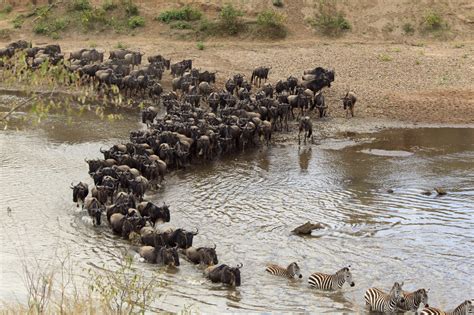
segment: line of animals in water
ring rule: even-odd
[[[81,49],[70,54],[68,63],[62,63],[67,69],[78,73],[82,83],[96,82],[99,90],[105,85],[117,85],[126,96],[133,97],[141,92],[142,97],[149,96],[166,107],[166,114],[160,118],[156,107],[149,107],[142,111],[142,122],[147,124],[148,129],[130,132],[130,143],[115,145],[107,150],[101,150],[105,159],[86,160],[95,185],[91,190],[91,197],[87,183],[70,184],[73,191],[73,201],[86,208],[95,225],[100,225],[104,213],[113,232],[127,239],[138,237],[143,246],[135,249],[146,262],[175,267],[180,266],[179,253],[192,263],[207,266],[203,274],[212,281],[232,286],[240,286],[240,263],[233,267],[225,264],[218,265],[216,247],[192,247],[193,238],[199,232],[182,229],[160,229],[158,223],[170,221],[169,207],[165,204],[158,206],[142,199],[149,188],[160,186],[168,167],[181,168],[190,165],[195,159],[208,160],[218,155],[227,154],[257,145],[262,136],[269,146],[272,131],[288,129],[288,118],[295,118],[294,109],[299,108],[299,133],[304,132],[304,141],[312,135],[312,125],[310,117],[305,115],[305,111],[317,108],[320,118],[327,116],[327,108],[321,89],[329,87],[335,78],[335,71],[318,67],[304,72],[301,83],[294,77],[278,81],[274,87],[266,82],[271,68],[258,66],[252,73],[250,83],[240,73],[229,79],[221,92],[214,92],[215,73],[193,69],[191,59],[172,64],[160,55],[149,56],[149,65],[138,69],[133,68],[141,64],[142,53],[123,49],[111,51],[109,59],[103,63],[103,54],[94,49]],[[428,306],[428,291],[423,288],[410,293],[402,290],[402,284],[396,282],[388,293],[374,287],[366,291],[364,298],[370,310],[386,313],[398,311],[417,311],[421,314],[473,314],[472,300],[463,301],[453,312],[447,313]],[[12,67],[4,60],[12,57],[19,51],[26,51],[26,62],[35,70],[45,62],[56,65],[65,59],[59,46],[32,47],[28,42],[18,41],[0,50],[1,66]],[[312,288],[330,291],[341,289],[344,283],[355,286],[349,266],[338,270],[335,274],[314,273],[309,276],[308,283]],[[271,264],[265,269],[270,274],[289,278],[302,277],[298,264],[294,262],[286,267]],[[159,82],[165,69],[171,70],[173,92],[164,93]],[[342,99],[344,108],[352,116],[357,97],[350,91]],[[200,108],[201,99],[205,99],[212,112],[206,111]],[[258,92],[252,93],[253,84],[261,88]]]

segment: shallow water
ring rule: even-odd
[[[148,196],[153,202],[170,204],[172,224],[177,227],[200,228],[195,240],[196,246],[216,244],[220,262],[230,264],[243,263],[241,288],[230,289],[209,283],[201,276],[201,270],[184,261],[177,272],[163,271],[158,275],[167,281],[166,294],[157,303],[161,309],[177,311],[188,305],[203,312],[232,311],[297,311],[358,313],[363,311],[363,294],[368,287],[375,286],[388,290],[394,281],[405,281],[405,289],[430,288],[430,305],[451,308],[474,295],[473,259],[474,254],[474,129],[393,129],[348,140],[331,139],[310,147],[299,148],[292,144],[280,144],[193,167],[167,176],[164,188]],[[60,118],[52,117],[50,123],[17,131],[0,131],[1,250],[0,267],[0,300],[24,299],[21,261],[35,258],[46,261],[69,252],[79,275],[86,269],[104,264],[114,267],[129,244],[112,235],[107,227],[94,228],[86,224],[72,202],[70,181],[89,181],[85,159],[100,156],[98,148],[126,140],[129,131],[140,127],[137,116],[132,115],[119,122],[109,123],[86,116],[70,125],[61,122]],[[356,286],[337,293],[324,293],[309,289],[305,280],[313,271],[331,273],[350,264]],[[296,260],[301,267],[304,281],[293,281],[272,277],[264,272],[265,263],[286,264]],[[328,229],[313,232],[311,237],[295,237],[289,231],[308,220],[328,224]],[[441,186],[449,192],[445,197],[427,196],[420,193]],[[136,262],[137,267],[152,271],[158,267]],[[12,208],[11,215],[6,214],[6,207]]]

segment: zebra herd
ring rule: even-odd
[[[397,312],[413,311],[420,315],[463,315],[474,314],[474,310],[472,300],[465,300],[451,312],[445,312],[437,308],[428,306],[428,290],[423,288],[412,292],[407,292],[402,289],[403,283],[395,282],[388,294],[379,288],[372,287],[366,290],[364,297],[365,303],[370,311],[391,314]],[[348,283],[351,287],[355,286],[349,266],[343,268],[332,274],[328,274],[317,272],[310,275],[308,279],[308,283],[311,288],[326,291],[335,291],[341,289],[344,283]],[[266,271],[272,275],[292,279],[296,277],[301,278],[303,277],[301,273],[300,268],[296,262],[291,262],[286,268],[275,264],[271,264],[266,267]]]

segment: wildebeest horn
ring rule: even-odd
[[[102,150],[102,147],[100,147],[100,152],[103,153],[107,150]]]
[[[71,184],[70,188],[73,189],[74,189],[74,186],[72,181]]]
[[[214,248],[212,249],[216,249],[216,244],[214,242]]]
[[[196,228],[196,232],[191,233],[194,235],[197,235],[199,231],[198,228]]]
[[[241,263],[240,264],[237,264],[237,266],[236,266],[239,269],[243,267],[243,264]],[[240,266],[239,265],[240,265]]]
[[[84,160],[87,164],[88,162],[88,161],[85,157]]]

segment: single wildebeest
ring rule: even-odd
[[[240,272],[240,268],[244,265],[240,264],[235,267],[231,267],[224,264],[219,266],[213,266],[209,267],[205,270],[205,274],[207,278],[209,278],[212,282],[217,283],[221,283],[232,286],[241,286]]]
[[[87,197],[84,203],[87,210],[90,217],[93,218],[94,225],[98,225],[97,226],[101,225],[101,217],[103,206],[97,198],[91,197]]]
[[[218,260],[217,255],[215,249],[216,249],[216,245],[215,244],[213,248],[207,247],[203,247],[197,248],[191,247],[183,251],[188,259],[195,264],[199,264],[209,266],[216,265],[218,264]]]
[[[192,246],[193,238],[194,236],[198,234],[198,230],[196,228],[196,232],[189,232],[183,229],[179,229],[173,230],[169,230],[162,233],[161,234],[165,243],[166,244],[159,244],[162,245],[166,245],[172,247],[178,246],[178,247],[182,249],[186,249]]]
[[[82,208],[84,208],[84,202],[89,192],[88,186],[86,183],[80,182],[78,184],[74,186],[72,182],[71,185],[71,189],[73,189],[73,202],[75,202],[77,206],[78,207],[79,207],[79,203],[82,203]]]
[[[298,141],[300,146],[301,142],[300,135],[303,130],[304,132],[304,143],[306,143],[306,139],[311,137],[311,138],[313,142],[312,127],[312,123],[309,116],[306,116],[301,118],[299,125]]]
[[[251,76],[251,83],[256,85],[258,80],[258,86],[262,85],[261,84],[261,80],[264,79],[265,81],[266,82],[268,78],[269,70],[270,72],[271,67],[259,67],[255,69],[254,69]],[[255,79],[255,83],[254,81]]]
[[[147,218],[139,216],[133,211],[132,214],[128,213],[124,215],[120,213],[115,213],[111,215],[110,219],[110,223],[112,231],[116,234],[120,235],[127,240],[131,232],[135,232],[138,233],[145,226]]]
[[[170,248],[163,246],[142,246],[139,250],[140,256],[144,258],[146,262],[154,264],[169,266],[177,267],[180,265],[178,253],[176,247]]]
[[[154,107],[152,106],[150,106],[142,110],[142,123],[146,124],[153,123],[153,122],[155,118],[158,114],[158,110]]]
[[[142,176],[138,176],[133,179],[129,181],[130,188],[133,193],[133,194],[138,200],[142,201],[145,193],[148,188],[149,184],[148,180],[144,177]]]
[[[142,216],[148,216],[149,218],[149,222],[154,226],[159,219],[163,222],[169,222],[170,220],[170,216],[169,207],[165,204],[161,207],[156,206],[156,205],[151,202],[141,202],[137,207],[138,210]]]
[[[346,109],[346,117],[347,117],[350,111],[351,116],[354,117],[354,107],[357,100],[355,93],[350,91],[351,92],[347,92],[345,96],[341,99],[343,102],[343,107],[345,111]]]
[[[318,109],[319,113],[319,117],[322,118],[326,116],[327,116],[327,111],[328,107],[325,103],[325,99],[323,94],[321,90],[320,92],[319,92],[315,95],[314,102],[314,106]]]

